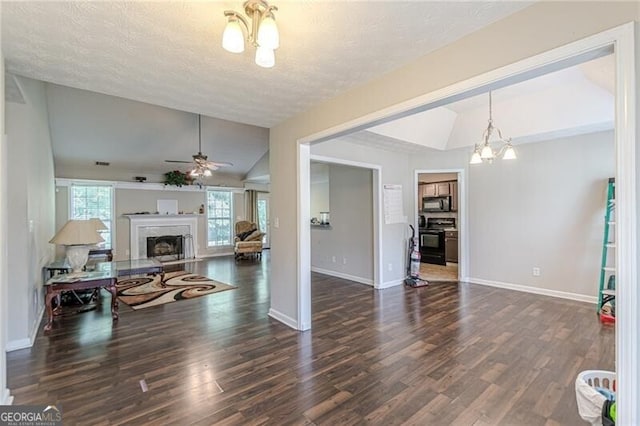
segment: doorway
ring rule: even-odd
[[[425,280],[433,282],[459,282],[461,277],[459,264],[463,261],[462,238],[466,233],[462,233],[462,226],[465,222],[464,217],[464,205],[461,195],[462,178],[463,170],[453,169],[451,170],[416,170],[414,176],[417,212],[415,229],[417,230],[419,248],[421,256],[420,277]]]
[[[264,232],[263,241],[263,249],[270,249],[270,216],[269,214],[270,210],[269,206],[270,202],[270,193],[259,192],[257,195],[257,205],[258,221],[259,229]]]

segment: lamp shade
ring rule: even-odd
[[[228,22],[223,33],[223,38],[222,45],[224,49],[230,52],[235,53],[240,53],[244,51],[244,35],[242,29],[238,20],[234,17],[230,17]]]
[[[478,151],[476,149],[471,156],[470,164],[478,164],[482,163],[482,160],[480,155]]]
[[[90,221],[94,224],[96,231],[103,231],[108,230],[108,228],[105,223],[98,218],[91,218]]]
[[[279,47],[279,32],[273,14],[269,12],[261,21],[258,29],[257,40],[259,46],[274,50]]]
[[[482,149],[480,153],[480,157],[483,159],[492,159],[494,158],[494,154],[492,148],[487,144],[485,144]]]
[[[106,230],[106,226],[98,219],[91,219],[89,220],[69,220],[56,234],[49,242],[54,244],[65,245],[94,245],[104,241],[104,239],[99,235],[97,227],[99,224],[95,221],[99,221]]]
[[[256,50],[255,62],[258,65],[265,68],[272,68],[275,64],[275,57],[273,49],[270,49],[265,47],[259,46]]]
[[[518,158],[516,156],[516,154],[514,148],[509,144],[506,149],[504,153],[502,158],[505,160],[510,160]]]

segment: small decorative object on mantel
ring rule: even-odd
[[[184,185],[191,185],[193,182],[193,178],[186,173],[182,172],[178,170],[174,170],[164,174],[165,178],[164,185],[172,185],[180,187]]]
[[[135,176],[134,178],[136,181],[141,183],[146,181],[147,179],[146,177],[142,176]]]

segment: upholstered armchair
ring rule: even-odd
[[[262,246],[262,239],[265,234],[258,229],[255,223],[247,221],[240,221],[235,224],[235,243],[234,247],[235,257],[236,260],[249,255],[253,256],[261,260]]]

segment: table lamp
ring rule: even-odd
[[[89,219],[87,220],[69,220],[56,234],[49,242],[55,244],[66,246],[66,256],[73,273],[81,272],[88,259],[88,254],[92,246],[104,241],[104,240],[99,234],[98,230],[107,228],[101,220],[97,219]]]

